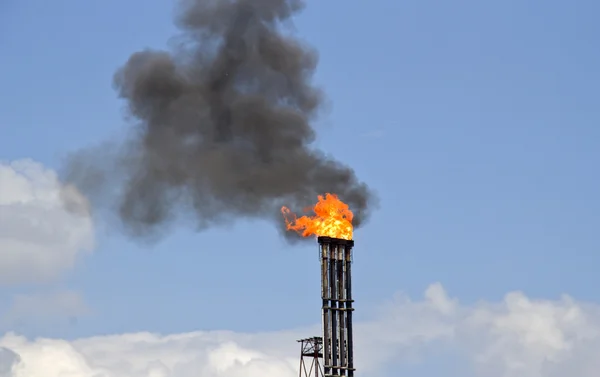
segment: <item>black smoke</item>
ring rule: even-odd
[[[300,0],[189,0],[179,4],[179,15],[176,20],[182,36],[177,48],[170,52],[148,50],[134,53],[114,77],[114,85],[120,97],[126,102],[128,115],[134,127],[126,141],[78,152],[69,159],[67,168],[68,178],[94,200],[110,197],[126,229],[135,236],[152,236],[164,230],[167,224],[185,214],[192,214],[200,229],[229,222],[238,217],[275,218],[277,224],[283,225],[280,210],[282,204],[298,210],[314,203],[319,193],[334,192],[355,211],[355,227],[368,217],[372,196],[367,186],[359,180],[352,169],[311,146],[317,135],[312,126],[323,105],[323,93],[311,82],[318,60],[317,53],[293,37],[289,31],[292,17],[304,7]]]

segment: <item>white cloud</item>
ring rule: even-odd
[[[89,252],[93,246],[93,226],[86,200],[72,187],[61,185],[55,172],[31,160],[20,160],[6,163],[0,162],[0,284],[9,284],[29,282],[44,282],[55,279],[62,273],[72,267],[81,253]]]
[[[425,347],[429,351],[419,360],[425,363],[438,352],[458,348],[461,359],[473,370],[474,377],[596,377],[600,362],[600,305],[579,303],[567,296],[555,301],[533,300],[518,292],[508,294],[502,302],[465,305],[448,297],[440,283],[427,288],[424,299],[415,302],[400,294],[385,305],[373,321],[357,324],[357,349],[356,362],[361,375],[382,376],[387,374],[377,370],[381,365],[404,360]],[[200,332],[162,336],[148,333],[93,337],[70,342],[56,339],[28,340],[13,333],[0,338],[0,346],[7,350],[4,364],[13,363],[13,377],[296,377],[299,353],[295,339],[316,334],[317,328],[305,330],[257,334],[243,334],[228,332]],[[450,370],[443,377],[452,377]]]

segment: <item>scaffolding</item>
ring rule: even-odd
[[[297,341],[302,344],[301,345],[300,368],[299,377],[318,377],[323,376],[323,372],[320,361],[323,356],[322,352],[323,348],[323,339],[320,337],[305,338]]]

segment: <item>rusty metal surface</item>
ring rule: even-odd
[[[331,376],[354,376],[353,343],[352,314],[354,310],[352,306],[351,277],[352,251],[354,241],[319,236],[318,240],[320,248],[321,270],[322,313],[323,319],[323,363],[324,377]]]
[[[323,339],[320,337],[305,338],[297,341],[302,344],[301,345],[300,370],[299,377],[312,377],[310,376],[318,377],[323,376],[323,371],[320,360],[323,356]]]

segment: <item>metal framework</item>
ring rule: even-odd
[[[311,377],[314,373],[314,377],[323,376],[323,371],[319,359],[323,357],[322,351],[323,349],[323,339],[320,337],[305,338],[297,341],[302,344],[301,345],[300,370],[299,377]],[[311,360],[307,363],[306,359],[310,359]]]
[[[326,237],[319,237],[318,242],[320,247],[322,298],[323,332],[323,359],[324,377],[335,376],[354,376],[353,343],[353,331],[352,324],[353,302],[351,290],[351,272],[353,240],[348,240]]]

